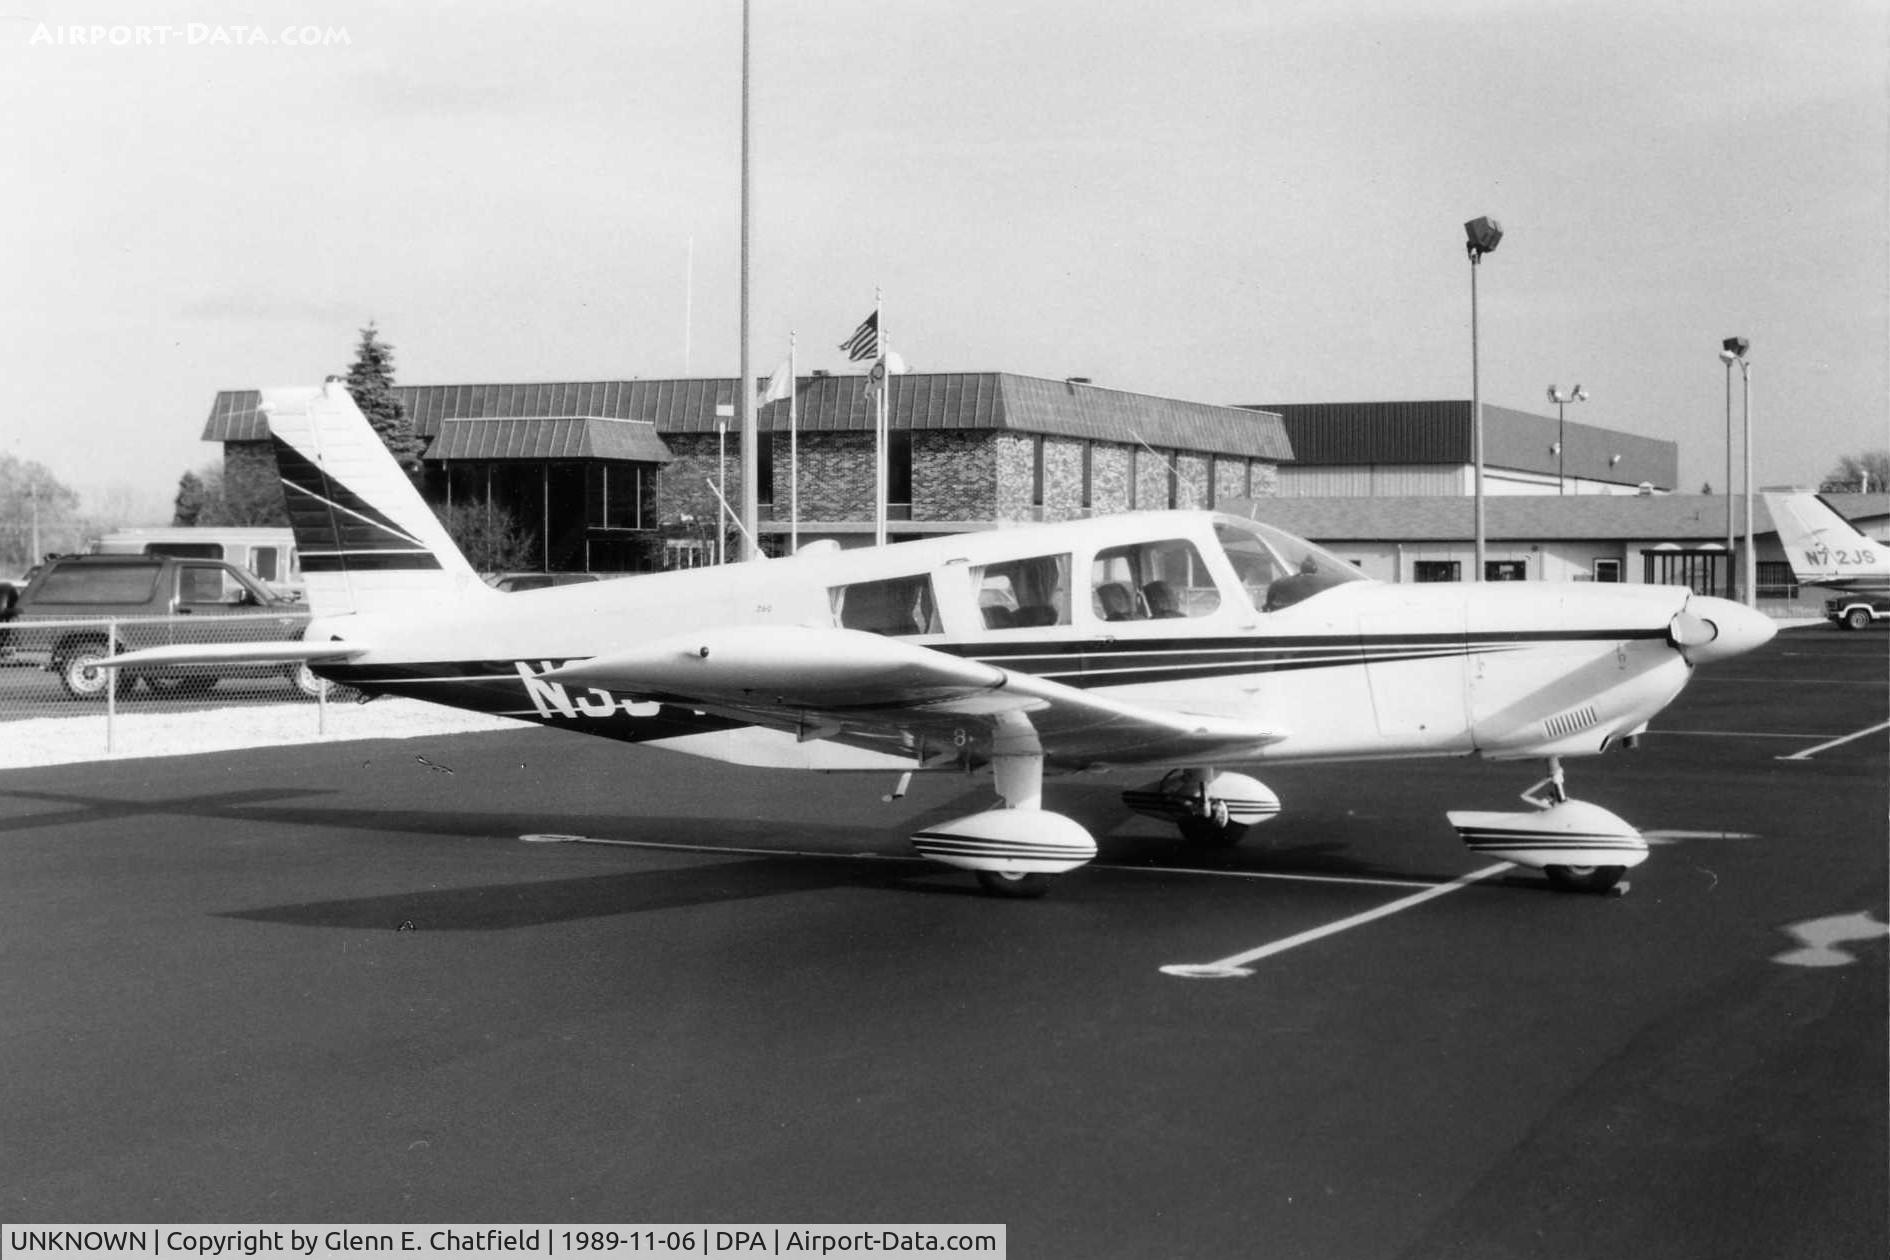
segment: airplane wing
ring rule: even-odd
[[[569,664],[543,676],[550,681],[595,686],[644,699],[682,704],[799,735],[885,749],[891,741],[921,762],[951,763],[966,755],[983,761],[1001,722],[1027,718],[1048,764],[1067,769],[1218,759],[1237,760],[1285,737],[1285,732],[1258,724],[1123,701],[901,640],[855,630],[773,626],[741,626],[689,633]]]

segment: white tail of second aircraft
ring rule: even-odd
[[[399,609],[495,594],[479,578],[337,378],[320,388],[265,389],[262,405],[270,430],[311,609],[319,617]]]
[[[1787,558],[1800,584],[1859,590],[1890,590],[1890,548],[1872,541],[1845,519],[1821,496],[1805,490],[1765,490],[1763,494]]]

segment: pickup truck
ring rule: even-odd
[[[1851,630],[1863,630],[1877,620],[1890,618],[1890,596],[1849,594],[1825,601],[1826,618],[1839,627]]]
[[[57,674],[67,694],[82,701],[104,698],[113,673],[98,667],[112,653],[172,644],[241,640],[300,640],[311,616],[306,604],[279,599],[251,574],[226,562],[158,555],[82,555],[50,557],[19,592],[0,630],[0,649],[20,660],[38,658],[45,668]],[[173,667],[116,677],[116,695],[123,696],[141,681],[155,694],[170,695],[187,688],[206,689],[221,677],[281,677],[312,698],[322,685],[304,665],[263,664]]]

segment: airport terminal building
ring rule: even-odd
[[[700,563],[714,555],[720,493],[739,511],[742,467],[736,382],[729,378],[532,384],[409,386],[395,388],[425,445],[425,493],[433,503],[502,503],[534,540],[543,569],[617,572]],[[909,374],[891,378],[887,460],[889,537],[894,541],[1020,522],[1060,520],[1147,508],[1212,507],[1227,499],[1271,496],[1292,449],[1277,415],[1107,389],[1078,378],[1056,380],[992,372]],[[874,403],[864,376],[815,374],[798,379],[792,409],[786,398],[759,407],[758,494],[762,549],[785,552],[790,535],[862,546],[874,538]],[[224,445],[226,461],[271,460],[257,390],[220,392],[202,435]]]
[[[1057,380],[990,371],[891,377],[888,520],[892,540],[1159,507],[1239,509],[1333,548],[1375,578],[1404,582],[1467,579],[1474,564],[1472,414],[1469,401],[1220,406],[1107,389],[1080,378]],[[739,506],[742,467],[736,381],[728,377],[562,383],[404,386],[395,389],[424,441],[425,492],[434,503],[503,505],[531,540],[537,569],[627,572],[711,562],[717,554],[718,490]],[[1677,444],[1485,404],[1486,578],[1676,583],[1710,593],[1728,590],[1744,535],[1743,498],[1735,497],[1729,552],[1726,496],[1675,494]],[[873,538],[873,402],[864,376],[816,373],[797,380],[792,412],[786,399],[758,407],[759,518],[763,550],[785,553],[791,536],[863,546]],[[232,462],[272,460],[255,390],[220,392],[202,433]],[[1790,594],[1791,580],[1774,538],[1759,538],[1760,593]],[[1868,523],[1883,516],[1890,499],[1841,495],[1840,509]],[[1756,502],[1755,535],[1769,536],[1770,521]]]

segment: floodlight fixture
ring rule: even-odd
[[[1495,250],[1502,239],[1503,233],[1500,223],[1486,215],[1465,223],[1466,247],[1473,263],[1479,262],[1482,255]]]
[[[1565,406],[1572,402],[1586,401],[1588,397],[1587,391],[1578,383],[1569,394],[1563,394],[1558,385],[1550,384],[1547,392],[1548,400],[1558,408],[1558,439],[1552,446],[1552,452],[1557,456],[1558,494],[1566,494],[1563,452],[1565,448]]]
[[[1722,357],[1730,357],[1743,360],[1750,349],[1750,340],[1743,337],[1732,337],[1725,339],[1722,343]]]

